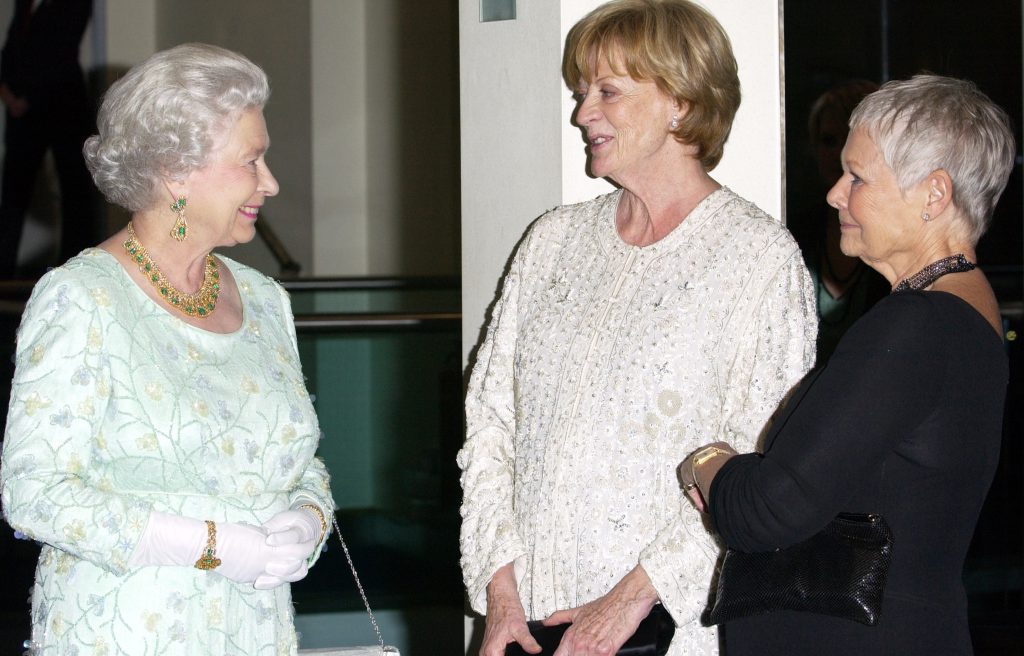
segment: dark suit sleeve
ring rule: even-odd
[[[22,37],[19,33],[21,24],[24,19],[24,13],[30,6],[30,0],[17,0],[3,47],[0,51],[0,83],[8,84],[11,74],[11,70],[15,65],[14,61],[17,59],[19,51],[22,47]]]
[[[718,531],[727,545],[746,552],[765,551],[793,544],[813,535],[839,512],[870,510],[844,507],[848,499],[868,485],[877,485],[877,470],[903,437],[933,411],[947,364],[938,339],[930,328],[939,318],[923,293],[901,293],[885,299],[848,331],[826,367],[805,383],[783,411],[768,437],[766,455],[748,454],[732,458],[717,474],[709,492],[709,511]]]

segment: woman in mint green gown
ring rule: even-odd
[[[209,251],[252,239],[259,206],[279,189],[263,158],[269,143],[261,111],[269,93],[264,72],[239,54],[191,43],[158,53],[129,72],[109,91],[99,116],[99,134],[86,143],[86,157],[98,186],[110,200],[132,211],[131,223],[97,248],[88,249],[42,278],[34,290],[22,320],[0,475],[4,513],[11,526],[43,544],[32,595],[32,638],[26,644],[31,655],[281,655],[298,651],[288,582],[300,579],[317,557],[334,507],[324,465],[314,456],[320,433],[300,367],[289,299],[279,284],[255,270]]]

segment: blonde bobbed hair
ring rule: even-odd
[[[596,74],[596,63],[601,57],[618,75],[627,74],[635,79],[653,81],[659,89],[686,109],[674,133],[676,139],[697,149],[696,156],[706,170],[711,171],[720,161],[741,97],[737,66],[728,37],[720,24],[708,11],[688,0],[612,0],[589,13],[572,28],[567,37],[562,70],[564,81],[574,93],[582,82],[590,82]]]

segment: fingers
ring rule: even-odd
[[[284,544],[284,541],[301,542],[320,539],[321,527],[319,520],[310,511],[301,510],[287,510],[278,513],[265,522],[263,526],[269,534],[285,533],[287,535],[277,538],[279,544]]]
[[[285,581],[277,577],[265,574],[256,578],[254,582],[253,587],[258,590],[269,590],[284,584]]]
[[[266,544],[273,546],[280,546],[292,544],[296,544],[302,542],[304,537],[303,532],[299,529],[294,527],[277,530],[272,530],[269,522],[265,526],[270,532],[266,540]]]
[[[530,632],[527,625],[523,624],[518,630],[514,631],[513,638],[526,652],[535,654],[541,652],[542,648]]]
[[[306,576],[308,572],[308,566],[305,560],[284,559],[268,562],[263,574],[274,576],[288,582],[294,582],[300,580]]]
[[[543,620],[543,624],[546,626],[550,626],[573,622],[578,612],[578,609],[574,608],[557,611]]]
[[[703,497],[697,487],[686,491],[686,494],[698,511],[702,512],[706,512],[706,506]]]
[[[483,641],[479,656],[504,656],[507,644],[518,643],[526,653],[537,654],[542,651],[542,647],[534,638],[530,632],[522,608],[518,604],[513,608],[501,605],[494,607],[489,603],[490,611],[487,616]]]

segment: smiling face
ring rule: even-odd
[[[850,133],[842,154],[843,175],[827,194],[828,203],[838,209],[841,232],[840,248],[845,255],[860,258],[878,270],[880,265],[900,270],[904,260],[912,260],[914,251],[919,249],[924,238],[925,223],[922,219],[922,213],[927,203],[927,183],[923,182],[902,193],[892,170],[885,162],[875,143],[863,128],[858,128]]]
[[[207,164],[189,175],[183,185],[187,199],[186,213],[190,232],[199,238],[216,246],[230,246],[251,241],[255,235],[255,224],[259,210],[267,197],[276,195],[280,187],[267,166],[264,155],[269,146],[269,139],[262,111],[254,107],[245,111],[220,134],[215,136],[213,151]]]
[[[648,175],[663,166],[670,166],[669,157],[673,148],[680,146],[669,130],[673,116],[681,113],[673,100],[651,81],[634,79],[628,75],[617,74],[614,70],[625,70],[620,66],[612,66],[607,57],[596,57],[595,77],[592,81],[581,83],[576,95],[578,103],[574,121],[586,134],[591,172],[596,177],[608,177],[626,188],[631,177]]]

